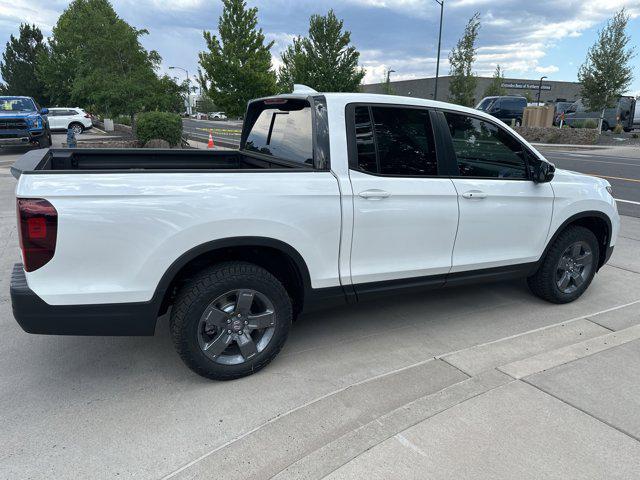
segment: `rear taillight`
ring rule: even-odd
[[[57,212],[51,203],[43,199],[17,199],[17,208],[19,236],[25,271],[30,272],[41,267],[50,261],[55,252],[57,233]]]

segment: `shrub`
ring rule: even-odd
[[[624,131],[624,129],[622,125],[618,123],[619,124],[616,124],[613,130],[613,133],[616,134],[622,134]]]
[[[582,128],[595,129],[598,127],[598,122],[597,122],[593,120],[586,120],[584,123],[584,127]]]
[[[131,126],[131,119],[129,116],[123,115],[119,115],[113,119],[114,123],[129,126]]]
[[[637,133],[633,133],[632,136],[632,138],[636,139],[640,138],[640,135]]]
[[[182,135],[182,121],[179,115],[173,113],[163,112],[147,112],[138,114],[136,124],[136,134],[139,141],[144,144],[153,139],[159,139],[167,141],[171,146],[175,146],[180,143]]]

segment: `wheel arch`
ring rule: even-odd
[[[156,289],[154,298],[158,306],[158,314],[162,316],[166,312],[181,284],[188,280],[190,276],[205,267],[217,263],[225,261],[247,261],[258,265],[266,269],[281,281],[291,296],[294,306],[294,315],[302,310],[306,294],[311,291],[311,283],[309,270],[301,254],[292,246],[282,241],[266,237],[232,237],[210,241],[195,247],[184,253],[173,262],[162,277]]]
[[[598,240],[599,253],[598,270],[603,266],[606,260],[606,255],[607,249],[612,233],[612,222],[609,216],[605,212],[595,211],[586,211],[578,213],[566,219],[556,230],[547,243],[546,247],[539,261],[539,263],[543,260],[552,245],[560,234],[569,227],[575,225],[582,226],[592,231]]]

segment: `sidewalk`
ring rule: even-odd
[[[197,459],[164,478],[206,478],[207,472],[220,471],[234,478],[317,479],[517,479],[636,479],[640,468],[640,293],[638,289],[632,301],[549,325],[446,353],[338,390],[276,418]],[[626,217],[618,249],[607,268],[640,277],[640,220]],[[268,444],[259,457],[237,464],[245,451],[256,451]]]

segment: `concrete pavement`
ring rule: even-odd
[[[234,382],[210,382],[189,372],[172,349],[165,317],[160,320],[155,338],[103,338],[30,336],[21,331],[12,316],[7,290],[11,265],[19,260],[13,193],[15,181],[3,167],[0,178],[0,338],[0,479],[213,478],[505,478],[635,478],[640,470],[638,385],[640,300],[640,219],[624,217],[620,240],[610,264],[603,268],[581,300],[567,305],[551,305],[530,295],[523,282],[480,285],[396,297],[304,316],[297,322],[281,355],[260,373]]]

